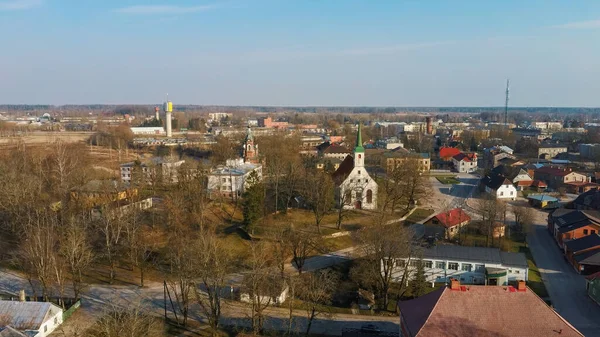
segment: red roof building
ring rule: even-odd
[[[436,215],[425,223],[425,225],[436,226],[440,226],[444,228],[445,232],[445,239],[452,239],[456,235],[457,235],[460,229],[471,221],[471,217],[460,208],[456,208]]]
[[[525,285],[523,280],[517,288],[510,286],[461,286],[458,281],[453,280],[450,287],[445,287],[415,299],[399,302],[401,336],[406,337],[478,336],[509,337],[517,336],[538,337],[558,336],[563,337],[579,337],[584,336]]]
[[[453,157],[461,153],[460,149],[456,148],[448,147],[441,147],[439,153],[439,157],[444,161],[451,161]]]

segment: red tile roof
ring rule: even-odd
[[[512,291],[513,287],[499,286],[467,286],[458,290],[442,289],[412,300],[399,303],[403,326],[408,332],[409,337],[475,336],[511,337],[518,336],[538,337],[559,336],[579,337],[584,336],[565,320],[527,287],[525,291]]]
[[[528,187],[530,186],[543,188],[547,187],[547,184],[545,182],[538,180],[521,180],[523,181],[518,181],[517,185],[520,186],[524,186]]]
[[[595,272],[597,273],[591,274],[585,277],[586,279],[591,281],[592,280],[600,278],[600,272]]]
[[[440,158],[451,158],[460,153],[461,153],[460,149],[456,148],[448,147],[441,147],[439,153]]]
[[[453,160],[454,159],[460,162],[460,161],[471,162],[472,160],[468,155],[463,153],[456,154],[458,155],[453,156]]]
[[[437,215],[435,217],[441,224],[447,228],[450,228],[458,225],[461,223],[471,220],[471,217],[467,214],[460,208],[456,208],[446,212],[444,212]]]
[[[572,171],[558,168],[550,167],[542,167],[538,169],[537,168],[536,172],[547,174],[555,176],[565,176],[571,173],[572,173]]]

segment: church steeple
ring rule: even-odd
[[[248,125],[247,132],[244,143],[243,154],[243,162],[257,163],[258,151],[258,146],[254,144],[254,140],[252,131],[250,127]]]
[[[358,152],[364,152],[365,151],[363,145],[361,131],[361,123],[359,123],[358,128],[356,143],[354,151],[355,153]]]
[[[361,125],[359,122],[356,143],[354,150],[354,166],[357,167],[364,167],[364,154],[365,150],[362,144]]]

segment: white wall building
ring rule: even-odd
[[[163,157],[155,157],[143,162],[129,162],[120,165],[120,169],[121,181],[129,183],[136,180],[140,181],[144,178],[146,183],[151,184],[156,181],[175,183],[178,181],[178,168],[186,161],[182,160],[175,160]],[[141,176],[137,177],[136,178],[136,174]]]
[[[7,325],[31,337],[45,337],[51,334],[63,321],[63,309],[49,302],[32,302],[10,301],[0,301],[0,316],[3,320],[2,324]]]
[[[473,153],[474,154],[470,154],[460,153],[451,158],[454,165],[455,170],[460,173],[469,173],[474,172],[478,169],[477,160],[477,155]]]
[[[135,135],[166,135],[165,131],[163,127],[131,127],[131,132]]]
[[[346,209],[377,209],[377,201],[378,185],[370,176],[364,166],[365,156],[365,150],[362,145],[361,126],[359,125],[356,144],[353,157],[348,155],[333,174],[334,181],[337,185],[336,192],[337,206]]]
[[[530,181],[534,179],[528,174],[528,172],[522,169],[521,169],[518,174],[514,177],[512,181],[514,185],[520,181]]]
[[[502,176],[498,175],[499,176],[486,176],[484,179],[485,191],[493,196],[498,199],[516,200],[517,195],[517,191],[514,185],[509,180]]]
[[[448,245],[439,245],[432,248],[424,249],[418,258],[407,258],[397,259],[392,273],[394,282],[401,282],[405,271],[409,273],[407,280],[414,279],[417,264],[420,258],[424,264],[424,272],[427,282],[449,282],[449,278],[454,278],[465,284],[506,285],[509,281],[528,280],[528,266],[526,256],[522,253],[503,252],[496,248],[475,247]]]
[[[226,165],[221,165],[212,170],[208,176],[208,183],[207,188],[212,193],[219,193],[228,196],[241,196],[246,188],[250,186],[248,179],[252,172],[256,172],[259,180],[262,180],[262,165],[246,162],[245,164],[241,158],[240,159],[230,160],[227,161]]]

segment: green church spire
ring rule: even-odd
[[[356,152],[360,152],[364,153],[365,151],[365,150],[363,146],[361,131],[361,123],[359,122],[357,135],[356,144],[354,151],[356,154]]]

